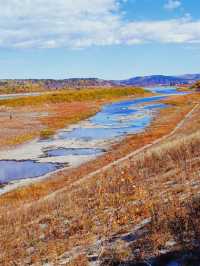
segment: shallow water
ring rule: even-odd
[[[50,163],[40,163],[29,160],[25,161],[8,161],[4,160],[6,161],[0,161],[0,184],[7,183],[14,180],[30,178],[37,177],[41,176],[56,170],[60,168],[62,166],[61,165]]]
[[[166,266],[181,266],[180,263],[176,262],[177,261],[173,261],[171,262]]]
[[[177,92],[176,87],[162,87],[156,86],[158,87],[152,87],[148,88],[149,90],[155,93],[168,94],[172,94],[177,93],[175,94],[179,93],[182,94],[182,92]]]
[[[104,106],[101,111],[94,116],[88,120],[91,125],[86,127],[82,126],[74,128],[72,131],[64,131],[58,134],[58,138],[65,139],[77,139],[86,141],[97,140],[101,139],[108,140],[126,135],[140,132],[149,125],[153,117],[153,111],[160,109],[165,107],[167,105],[152,102],[160,100],[164,98],[164,96],[159,96],[159,97],[138,99],[120,102]],[[141,104],[145,104],[144,106]]]
[[[160,95],[158,96],[141,98],[124,101],[106,105],[94,116],[84,122],[82,122],[71,128],[63,129],[52,138],[48,140],[36,142],[34,145],[28,144],[24,147],[18,147],[14,150],[9,151],[1,156],[0,167],[0,183],[4,183],[16,180],[41,176],[54,171],[69,163],[69,166],[76,166],[86,159],[89,160],[101,154],[107,147],[109,141],[117,141],[124,136],[141,132],[150,125],[155,113],[159,110],[166,107],[166,105],[156,102],[168,96],[164,95]],[[153,88],[152,90],[165,94],[175,93],[177,90],[170,88]],[[62,164],[50,162],[60,162],[61,157]],[[43,159],[48,159],[48,161],[40,161]],[[20,161],[16,160],[20,158]]]
[[[54,149],[45,151],[46,156],[53,157],[58,156],[75,155],[73,156],[80,155],[90,155],[101,154],[106,151],[102,149],[83,148],[82,148],[57,148],[59,149]]]

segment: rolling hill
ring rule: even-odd
[[[140,77],[135,77],[125,80],[123,80],[119,83],[123,85],[142,86],[151,86],[158,85],[165,86],[184,85],[191,84],[200,79],[200,74],[185,74],[187,75],[175,76],[155,75]]]
[[[101,87],[126,86],[150,87],[151,86],[172,86],[189,85],[194,83],[200,79],[200,74],[185,74],[187,75],[176,76],[154,75],[133,77],[129,79],[123,80],[107,80],[96,78],[74,78],[58,80],[56,79],[18,79],[8,80],[4,79],[0,80],[0,91],[6,93],[29,92],[37,91],[54,90],[73,88],[80,89],[84,88]]]

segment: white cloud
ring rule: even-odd
[[[115,0],[44,0],[0,0],[0,44],[5,46],[30,47],[34,46],[45,47],[54,47],[75,45],[79,46],[83,41],[83,44],[88,45],[94,41],[102,43],[111,42],[110,38],[104,39],[103,31],[107,35],[105,36],[111,35],[119,25],[118,4]]]
[[[167,9],[172,10],[179,8],[181,5],[181,1],[179,0],[168,0],[168,2],[163,6]]]
[[[0,0],[0,47],[8,47],[27,48],[31,47],[38,48],[48,48],[63,47],[82,48],[94,45],[107,45],[124,44],[129,45],[148,42],[175,43],[200,43],[200,21],[194,21],[188,16],[184,18],[164,21],[146,21],[138,22],[136,21],[128,22],[124,20],[120,8],[119,1],[115,0],[28,0]]]
[[[173,43],[200,43],[200,21],[195,21],[189,20],[186,18],[181,19],[177,19],[164,21],[137,22],[130,23],[123,28],[122,33],[123,39],[126,43],[143,42],[150,42]]]

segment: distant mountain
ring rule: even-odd
[[[120,83],[122,85],[143,86],[158,86],[156,85],[163,86],[167,86],[184,85],[191,84],[198,80],[200,80],[200,74],[185,74],[187,75],[177,76],[172,76],[156,75],[140,77],[136,77],[125,80],[121,80]]]
[[[200,80],[200,74],[187,74],[185,75],[179,76],[180,78],[188,80],[193,83],[194,82],[198,80]]]
[[[57,80],[45,80],[43,81],[46,86],[50,88],[59,87],[90,87],[107,86],[113,86],[114,84],[114,82],[107,80],[100,79],[96,78],[69,78],[71,79]]]
[[[9,91],[19,91],[17,92],[24,91],[32,91],[41,89],[42,90],[54,90],[68,88],[75,88],[80,89],[78,88],[97,87],[108,87],[113,86],[117,83],[111,82],[113,81],[104,80],[96,78],[71,78],[69,79],[56,80],[54,79],[22,79],[4,80],[0,80],[0,90],[3,88],[8,90]]]
[[[176,76],[154,75],[141,77],[140,76],[131,78],[126,80],[106,80],[95,78],[74,78],[58,80],[52,79],[26,79],[0,80],[0,92],[6,92],[10,93],[21,92],[27,92],[38,91],[53,90],[74,88],[76,89],[98,87],[126,86],[150,87],[151,86],[174,86],[189,85],[194,83],[200,79],[200,74],[188,74],[184,75]]]

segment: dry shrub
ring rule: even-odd
[[[99,259],[101,262],[101,266],[111,266],[123,264],[125,262],[131,259],[132,257],[132,251],[124,241],[120,240],[116,241],[113,246],[106,246],[102,247],[102,249]]]
[[[80,255],[74,259],[69,263],[66,265],[71,266],[89,266],[89,263],[87,257],[84,255]]]

